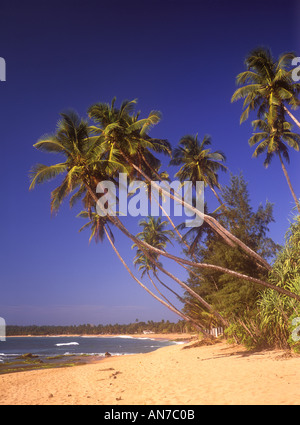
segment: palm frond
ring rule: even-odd
[[[42,164],[35,164],[30,171],[30,175],[31,183],[29,189],[32,190],[35,186],[37,184],[41,184],[47,181],[49,181],[53,179],[60,174],[61,174],[67,171],[67,167],[68,167],[67,163],[58,163],[60,164],[50,165],[50,166]]]

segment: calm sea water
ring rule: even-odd
[[[11,360],[22,354],[29,353],[43,357],[72,354],[77,355],[87,354],[99,356],[104,356],[107,351],[112,355],[120,355],[150,352],[162,347],[176,344],[176,342],[155,340],[147,337],[136,338],[124,336],[104,338],[100,337],[63,337],[12,337],[6,338],[6,341],[0,341],[0,362]]]

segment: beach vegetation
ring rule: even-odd
[[[221,188],[221,195],[226,205],[226,213],[220,214],[219,221],[265,259],[272,260],[279,248],[268,236],[269,226],[273,221],[273,205],[267,201],[266,206],[260,205],[255,212],[251,206],[249,192],[244,178],[241,174],[237,176],[231,175],[230,184]],[[195,269],[189,277],[189,285],[203,297],[218,311],[225,317],[229,324],[227,332],[236,327],[236,322],[247,319],[252,319],[256,313],[256,303],[262,286],[255,284],[249,285],[248,281],[229,276],[218,271]],[[263,268],[251,258],[245,256],[243,252],[236,247],[228,247],[220,237],[207,226],[198,237],[196,243],[193,235],[189,233],[188,237],[194,245],[194,254],[199,262],[212,264],[238,271],[254,278],[268,280],[268,271]],[[213,327],[219,325],[212,315],[203,315],[202,320],[206,321],[208,327]],[[184,310],[193,316],[198,314],[196,309],[186,304]],[[190,298],[187,293],[186,298],[189,302]]]
[[[264,338],[260,324],[275,326],[280,341],[287,338],[285,315],[289,318],[296,314],[300,298],[297,280],[284,273],[280,257],[272,264],[279,248],[268,235],[270,225],[273,221],[273,205],[269,202],[253,211],[246,183],[242,175],[236,176],[231,175],[229,184],[220,186],[218,172],[227,171],[226,158],[223,152],[211,148],[211,138],[207,135],[202,139],[188,134],[180,139],[177,146],[172,146],[167,139],[149,136],[150,130],[161,121],[160,111],[153,110],[144,118],[140,118],[141,112],[136,112],[137,100],[124,100],[118,108],[114,97],[110,103],[98,102],[87,109],[87,118],[82,118],[74,111],[61,112],[55,133],[41,137],[33,146],[40,151],[58,155],[61,159],[53,165],[37,164],[30,170],[31,188],[59,177],[61,182],[51,193],[51,213],[56,214],[64,200],[68,199],[71,207],[81,200],[84,210],[77,215],[87,221],[80,230],[91,229],[90,241],[108,243],[134,281],[149,294],[207,338],[211,338],[209,328],[220,325],[238,342],[248,343],[248,339],[259,345]],[[300,124],[290,111],[299,107],[300,84],[293,81],[291,63],[294,53],[285,53],[275,60],[268,49],[258,48],[248,54],[245,61],[246,70],[238,75],[236,81],[240,87],[233,93],[232,102],[244,98],[241,122],[245,121],[252,112],[257,112],[257,120],[253,121],[254,133],[249,142],[255,157],[265,152],[265,166],[269,165],[273,157],[278,157],[294,201],[296,210],[300,213],[300,204],[284,163],[289,161],[289,148],[299,152],[300,136],[292,130],[290,119],[300,128]],[[126,218],[107,209],[107,191],[98,189],[103,181],[121,190],[120,175],[126,175],[126,186],[138,180],[149,200],[155,198],[165,220],[151,216],[139,221],[138,231],[134,234],[126,224]],[[172,199],[196,217],[202,225],[191,229],[182,224],[176,226],[170,212],[164,210],[164,198]],[[178,196],[164,181],[170,181],[170,174],[161,170],[162,158],[167,159],[171,167],[178,167],[173,175],[183,184],[188,179],[192,184],[194,196],[188,201]],[[199,180],[212,191],[221,206],[210,213],[208,205],[202,210],[196,202],[200,191]],[[141,276],[137,276],[121,254],[118,244],[120,232],[137,252],[133,261]],[[189,280],[180,279],[174,267],[185,269]],[[125,193],[127,202],[133,201],[137,189]],[[171,254],[171,247],[180,247],[181,254]],[[172,281],[176,289],[165,282],[165,277]],[[271,311],[276,302],[278,306],[275,316]],[[279,284],[278,269],[283,273]],[[290,268],[294,267],[294,261],[290,260]]]

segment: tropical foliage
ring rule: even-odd
[[[187,135],[181,138],[175,148],[165,138],[154,138],[149,135],[151,129],[161,121],[161,112],[153,110],[145,118],[140,118],[141,113],[136,111],[137,100],[124,101],[117,108],[115,98],[109,103],[99,102],[88,108],[86,120],[73,111],[62,113],[54,134],[45,135],[34,145],[36,149],[59,156],[59,161],[52,165],[38,164],[32,168],[30,188],[59,177],[59,184],[51,193],[51,213],[57,213],[63,201],[68,199],[72,208],[80,199],[84,209],[77,215],[87,221],[79,230],[90,229],[90,240],[109,244],[131,277],[154,298],[204,335],[209,338],[209,327],[221,324],[236,341],[243,341],[251,335],[253,344],[261,341],[258,318],[265,324],[273,321],[270,306],[277,304],[276,314],[289,318],[298,308],[300,293],[295,279],[283,273],[282,281],[278,282],[278,270],[282,270],[282,253],[272,267],[271,262],[278,248],[268,236],[269,225],[273,220],[272,205],[268,202],[254,212],[250,204],[249,194],[243,176],[231,176],[229,185],[221,186],[218,172],[227,170],[225,153],[212,148],[212,139],[206,135],[201,141],[197,136]],[[300,103],[298,97],[300,85],[292,81],[290,63],[294,55],[290,53],[284,54],[276,62],[268,50],[259,48],[251,52],[245,60],[247,70],[238,75],[237,82],[240,86],[233,95],[232,102],[244,98],[242,121],[246,120],[252,111],[257,111],[258,119],[253,122],[255,132],[249,141],[251,147],[256,146],[253,155],[266,154],[265,165],[269,165],[272,158],[278,156],[299,213],[300,206],[283,160],[289,161],[289,148],[299,151],[300,135],[292,131],[290,119],[297,123],[289,108],[297,108]],[[126,173],[128,184],[137,179],[143,181],[150,201],[154,196],[153,189],[163,197],[156,200],[165,218],[148,217],[139,222],[139,230],[135,236],[128,228],[125,219],[107,208],[106,191],[99,192],[98,187],[103,181],[110,182],[120,191],[119,173]],[[200,211],[195,203],[180,199],[177,193],[169,192],[164,184],[171,176],[162,169],[162,155],[170,160],[170,165],[177,168],[174,174],[182,183],[187,180],[193,182],[193,194],[196,195],[197,181],[203,181],[219,201],[220,206],[210,214],[207,203],[204,211]],[[203,220],[201,228],[187,230],[183,224],[175,226],[172,216],[166,212],[161,201],[166,196],[181,204]],[[117,246],[117,232],[122,232],[136,251],[133,261],[138,277],[124,260]],[[189,277],[187,283],[178,278],[177,269],[184,269]],[[171,254],[169,247],[179,244],[182,251],[180,255]],[[288,320],[278,339],[287,341]],[[285,257],[290,260],[290,267],[298,267],[298,258]],[[277,327],[283,319],[274,318]],[[172,288],[164,279],[172,280]],[[128,194],[128,202],[133,195],[134,191]],[[285,255],[292,256],[290,249]],[[294,235],[295,227],[291,231]]]
[[[263,334],[263,339],[270,345],[275,345],[285,348],[292,346],[296,346],[299,351],[300,345],[298,342],[298,338],[292,339],[292,323],[293,319],[300,316],[300,307],[298,303],[288,297],[283,296],[279,296],[273,291],[267,290],[262,293],[258,302],[259,312],[259,320]],[[270,281],[278,286],[285,287],[296,293],[300,293],[300,216],[296,216],[291,224],[286,236],[286,244],[280,252],[275,261],[272,272],[270,274]]]

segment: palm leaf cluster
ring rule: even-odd
[[[139,226],[144,229],[135,236],[153,247],[165,251],[166,249],[167,243],[172,243],[170,238],[174,237],[173,231],[167,229],[168,222],[166,220],[162,220],[161,217],[156,218],[151,216],[147,219],[143,219],[139,222]],[[150,271],[157,272],[156,264],[158,263],[159,259],[159,254],[148,251],[148,257],[146,257],[143,251],[141,251],[135,243],[132,248],[138,248],[136,255],[134,259],[134,264],[139,266],[139,271],[142,271],[142,276],[146,273]]]

